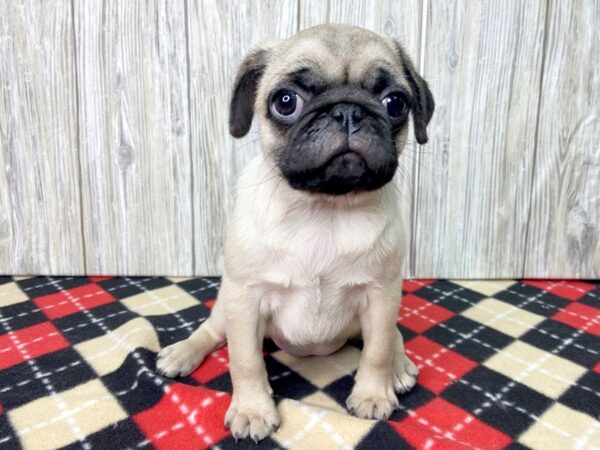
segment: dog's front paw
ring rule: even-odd
[[[358,382],[345,403],[349,411],[354,415],[360,418],[367,419],[375,419],[384,420],[389,418],[395,409],[399,408],[399,403],[391,383],[387,386],[361,386]]]
[[[251,396],[247,395],[242,398],[236,398],[235,393],[230,406],[225,416],[225,424],[230,430],[235,440],[250,437],[256,443],[268,436],[270,432],[279,427],[280,421],[280,417],[273,400],[267,393],[256,396]]]
[[[400,394],[408,392],[415,386],[419,370],[413,362],[403,353],[397,357],[394,362],[394,388],[395,392]]]
[[[186,376],[190,374],[200,363],[204,356],[203,350],[198,348],[187,339],[166,347],[160,351],[157,357],[157,362],[156,366],[159,373],[167,377]]]

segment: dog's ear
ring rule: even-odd
[[[267,50],[261,49],[257,49],[250,53],[244,60],[240,66],[234,85],[230,104],[229,119],[229,128],[231,135],[237,138],[241,137],[247,134],[250,128],[254,112],[254,106],[259,82],[265,70],[268,56]]]
[[[417,73],[412,62],[400,44],[400,43],[394,40],[393,45],[403,67],[404,74],[413,92],[413,99],[411,107],[412,111],[415,135],[416,139],[419,144],[425,144],[428,139],[426,128],[433,114],[435,105],[433,97],[426,81]]]

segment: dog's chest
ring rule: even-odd
[[[268,252],[270,263],[264,265],[260,284],[261,310],[271,319],[269,333],[281,347],[294,354],[322,354],[342,343],[356,327],[357,311],[366,302],[366,290],[379,277],[380,269],[376,256],[381,253],[379,240],[383,230],[383,225],[356,215],[352,220],[344,221],[330,218],[328,226],[308,220],[287,226],[283,230],[287,237],[272,235]]]
[[[365,287],[341,285],[328,281],[326,277],[316,277],[313,282],[302,285],[294,285],[287,287],[269,284],[264,286],[265,291],[261,301],[261,310],[269,319],[269,325],[268,334],[283,348],[292,354],[326,354],[329,346],[337,346],[345,341],[356,320],[356,311],[366,299]]]

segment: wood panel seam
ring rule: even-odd
[[[409,252],[410,252],[409,261],[410,265],[409,270],[409,276],[414,277],[416,273],[417,263],[416,265],[417,251],[416,241],[418,230],[417,232],[418,221],[417,223],[418,213],[418,198],[421,161],[421,156],[420,149],[423,147],[415,143],[415,148],[413,166],[413,178],[411,202],[411,216],[409,243],[410,247]],[[420,74],[424,77],[425,69],[425,51],[427,39],[427,19],[429,8],[428,9],[429,0],[423,0],[421,3],[421,17],[419,33],[419,46],[418,53],[419,61],[416,62]]]
[[[542,46],[542,56],[539,69],[540,71],[540,76],[538,90],[538,100],[536,118],[534,145],[532,157],[532,163],[531,170],[532,174],[530,182],[529,191],[528,207],[524,241],[524,249],[520,274],[521,277],[525,276],[526,264],[528,257],[528,253],[530,234],[530,225],[532,213],[532,207],[536,176],[535,175],[535,170],[537,159],[539,143],[540,122],[542,97],[547,49],[550,11],[551,2],[548,2],[545,10],[543,39]]]
[[[182,0],[184,8],[185,22],[186,62],[186,74],[187,78],[186,82],[187,88],[188,108],[188,126],[190,167],[190,193],[191,223],[192,231],[191,229],[192,267],[192,274],[196,275],[196,237],[195,214],[195,205],[196,201],[195,196],[195,177],[193,152],[192,131],[193,122],[192,124],[191,103],[192,99],[191,94],[191,75],[190,52],[188,10],[188,0]]]
[[[76,137],[78,169],[79,201],[80,228],[82,247],[82,255],[83,273],[88,275],[87,258],[87,244],[84,229],[83,196],[83,170],[81,158],[81,139],[80,130],[81,126],[80,117],[79,74],[78,66],[77,43],[77,39],[75,27],[75,13],[74,0],[70,0],[71,21],[73,45],[72,49],[73,53],[75,84],[76,121]]]

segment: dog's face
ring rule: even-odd
[[[433,112],[434,102],[426,83],[417,73],[400,45],[361,28],[341,25],[325,25],[306,30],[291,38],[252,52],[242,63],[235,83],[230,110],[230,133],[238,138],[248,132],[255,111],[259,121],[263,151],[273,162],[293,189],[336,195],[345,194],[352,191],[373,191],[392,180],[398,165],[398,157],[406,141],[409,113],[412,113],[416,139],[421,144],[427,141],[426,127]]]

